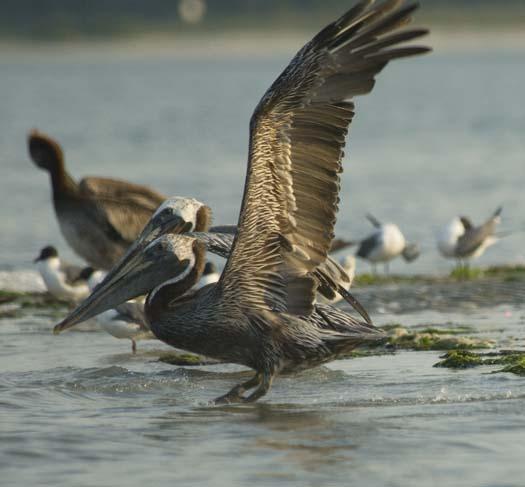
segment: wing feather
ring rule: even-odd
[[[407,24],[417,5],[400,0],[388,0],[376,5],[371,1],[360,2],[339,19],[328,26],[303,47],[262,98],[251,119],[248,169],[238,228],[232,251],[220,281],[224,296],[245,306],[306,315],[312,312],[317,280],[307,277],[325,263],[332,243],[339,200],[341,163],[348,127],[354,115],[353,97],[371,92],[376,76],[390,60],[429,51],[426,47],[413,46],[396,48],[399,43],[414,39],[427,33],[423,28],[396,32],[399,27]]]

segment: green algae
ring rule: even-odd
[[[172,365],[183,366],[188,366],[207,365],[219,363],[217,361],[198,355],[189,353],[173,352],[165,352],[159,357],[158,361],[168,364]]]
[[[495,277],[502,278],[506,281],[518,281],[525,280],[525,266],[520,266],[494,266],[489,268],[485,270],[485,276],[490,277]]]
[[[384,274],[379,274],[365,273],[356,275],[353,282],[353,286],[359,287],[390,285],[430,284],[463,281],[473,281],[489,279],[496,279],[504,281],[518,281],[525,280],[525,266],[515,265],[516,266],[494,266],[486,268],[482,268],[467,266],[455,267],[448,276],[414,275]]]
[[[13,291],[4,290],[0,290],[0,304],[12,303],[14,301],[18,299],[27,295],[29,293],[21,293]]]
[[[525,351],[521,351],[503,350],[498,352],[484,353],[479,353],[463,350],[449,352],[439,358],[443,359],[435,364],[434,367],[441,367],[455,369],[461,369],[482,366],[504,365],[504,368],[492,372],[494,373],[511,373],[521,376],[525,376]]]
[[[22,309],[62,309],[71,305],[67,301],[59,300],[47,293],[35,292],[20,292],[0,290],[0,304],[12,304],[17,306]]]
[[[525,376],[525,355],[515,359],[514,363],[510,363],[500,370],[494,372],[496,373],[512,373],[521,376]]]
[[[381,328],[388,334],[387,346],[396,349],[405,349],[419,351],[439,350],[476,349],[492,348],[495,343],[491,340],[482,339],[461,335],[466,331],[473,331],[469,328],[439,329],[435,328],[411,329],[398,325],[393,327],[388,325]]]
[[[525,266],[515,265],[517,266],[494,266],[486,268],[479,268],[466,266],[466,267],[461,266],[454,269],[450,274],[450,278],[457,280],[475,280],[491,278],[497,278],[504,281],[516,281],[525,280]]]
[[[413,327],[420,333],[425,333],[437,335],[460,335],[466,333],[472,333],[476,331],[473,327],[465,325],[460,325],[453,328],[448,328],[426,327],[421,328],[417,327]]]
[[[341,356],[337,359],[347,359],[362,358],[374,356],[392,355],[394,351],[383,349],[377,349],[379,348],[372,349],[364,347],[363,348],[359,348]]]
[[[483,364],[483,360],[480,354],[475,353],[470,351],[462,350],[454,350],[442,356],[443,360],[435,364],[434,367],[439,367],[457,369],[462,369],[474,367],[478,366]]]
[[[457,280],[472,280],[481,278],[485,276],[485,271],[479,268],[472,267],[466,266],[459,266],[452,270],[450,274],[450,278]]]
[[[431,279],[427,276],[419,275],[414,275],[380,274],[363,273],[356,275],[353,281],[353,286],[362,287],[376,285],[403,284],[410,284],[419,283]]]

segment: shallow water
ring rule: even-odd
[[[343,360],[296,375],[280,377],[267,397],[256,405],[216,407],[208,403],[249,374],[236,366],[174,367],[157,361],[159,354],[168,348],[155,341],[139,343],[139,351],[134,357],[127,342],[115,340],[100,332],[71,332],[54,338],[49,331],[53,321],[40,313],[0,320],[2,343],[0,350],[0,406],[3,416],[0,468],[8,485],[115,485],[116,480],[124,485],[247,485],[352,485],[357,482],[374,485],[523,485],[525,380],[510,374],[490,374],[498,366],[461,371],[433,368],[441,353],[400,351],[394,354]],[[451,312],[399,310],[394,319],[408,326],[423,324],[469,325],[474,335],[495,340],[504,348],[524,348],[525,307],[503,305],[496,308],[476,308],[466,313],[463,309],[452,307]],[[392,317],[373,310],[378,324],[392,322]]]
[[[49,331],[63,310],[28,310],[20,316],[0,318],[0,471],[5,485],[240,485],[317,486],[321,485],[408,486],[523,486],[525,380],[509,374],[489,374],[498,367],[461,371],[433,368],[441,353],[400,351],[392,355],[343,360],[297,375],[278,378],[270,394],[256,405],[215,407],[207,402],[246,377],[247,372],[235,366],[175,367],[157,361],[160,352],[169,349],[158,342],[141,342],[134,357],[128,344],[97,331],[73,332],[55,338]],[[117,176],[151,185],[167,193],[196,196],[213,206],[217,222],[235,222],[244,179],[248,118],[259,97],[291,55],[278,54],[201,56],[112,57],[110,51],[91,56],[43,54],[27,57],[0,56],[2,105],[0,124],[3,204],[0,208],[0,268],[26,269],[40,247],[53,242],[71,258],[57,230],[50,204],[47,176],[34,168],[25,153],[25,134],[33,125],[54,135],[64,144],[71,173]],[[504,205],[504,229],[523,227],[523,166],[525,117],[519,100],[525,80],[525,51],[469,51],[445,52],[388,67],[371,96],[360,101],[347,152],[338,234],[357,238],[370,230],[363,216],[367,211],[399,223],[409,238],[420,241],[426,253],[411,267],[395,262],[395,272],[446,273],[450,267],[433,249],[433,230],[461,210],[479,221],[500,204]],[[378,324],[397,322],[410,326],[447,323],[472,326],[476,336],[495,340],[498,348],[525,348],[523,290],[510,283],[478,283],[380,286],[357,291]],[[523,234],[505,238],[482,258],[483,264],[524,262]],[[27,273],[0,274],[0,282],[33,291],[40,285]]]

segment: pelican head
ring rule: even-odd
[[[94,289],[91,295],[54,328],[55,335],[77,324],[136,297],[146,294],[157,289],[162,285],[168,282],[172,283],[181,281],[187,277],[196,264],[196,255],[204,250],[199,242],[192,238],[181,235],[166,234],[156,239],[143,248],[137,247],[134,252],[128,253],[107,275]]]
[[[190,232],[200,232],[207,231],[211,222],[211,209],[206,205],[192,198],[174,196],[165,200],[157,209],[139,235],[120,260],[112,269],[112,273],[117,273],[123,265],[129,261],[130,256],[138,253],[143,250],[156,239],[163,235],[170,234],[175,235]]]
[[[207,206],[197,200],[190,198],[174,196],[167,199],[161,204],[152,216],[134,243],[143,247],[161,235],[169,233],[177,234],[195,231],[200,232],[207,231],[211,221],[211,209]]]
[[[52,173],[56,172],[58,168],[63,168],[64,162],[64,157],[63,152],[59,144],[54,140],[48,136],[36,130],[32,130],[28,136],[28,146],[30,157],[37,166]]]

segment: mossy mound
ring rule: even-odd
[[[161,355],[158,360],[161,362],[166,363],[171,365],[184,366],[209,365],[218,363],[217,361],[198,355],[189,353],[181,352],[166,352]]]
[[[452,279],[461,280],[469,280],[478,279],[484,277],[485,271],[479,268],[471,267],[467,267],[461,266],[457,267],[451,271],[450,276]]]
[[[352,286],[363,287],[375,285],[404,284],[412,284],[416,283],[427,282],[433,279],[437,280],[441,280],[443,279],[438,277],[432,278],[422,275],[413,275],[379,274],[363,273],[355,276]]]
[[[516,357],[514,363],[510,363],[500,370],[495,373],[500,373],[505,372],[512,373],[521,376],[525,376],[525,356],[521,356],[520,358]]]
[[[365,273],[356,275],[353,282],[353,286],[358,287],[363,287],[379,285],[406,284],[428,284],[475,280],[490,279],[497,279],[505,281],[516,281],[525,280],[525,266],[495,266],[484,268],[461,266],[452,270],[448,276],[413,275],[383,274],[379,274]]]
[[[450,274],[450,278],[457,280],[474,280],[486,278],[497,278],[506,281],[514,281],[525,280],[525,266],[494,266],[486,268],[466,267],[461,266],[454,269]]]
[[[452,351],[440,357],[442,360],[434,365],[434,367],[442,367],[456,369],[462,369],[486,365],[504,365],[503,368],[495,371],[492,373],[511,373],[525,377],[525,351],[512,351],[506,350],[495,352],[481,354],[470,351],[460,350]]]
[[[59,300],[47,293],[29,292],[20,292],[0,290],[0,305],[9,306],[9,317],[21,310],[34,309],[44,309],[54,311],[62,311],[71,306],[71,304],[65,301]]]
[[[474,367],[478,366],[483,364],[483,360],[479,354],[470,351],[460,350],[455,350],[448,353],[441,357],[444,359],[433,366],[436,367],[440,367],[458,369],[462,369]]]
[[[525,280],[525,266],[494,266],[489,268],[484,271],[484,275],[488,277],[495,277],[502,278],[507,281],[514,281]]]
[[[406,349],[419,351],[440,350],[456,350],[475,349],[492,348],[495,343],[491,340],[482,339],[460,335],[465,331],[471,331],[470,328],[459,329],[424,328],[419,330],[406,328],[400,325],[392,327],[387,326],[382,328],[389,336],[386,345],[396,349]]]

